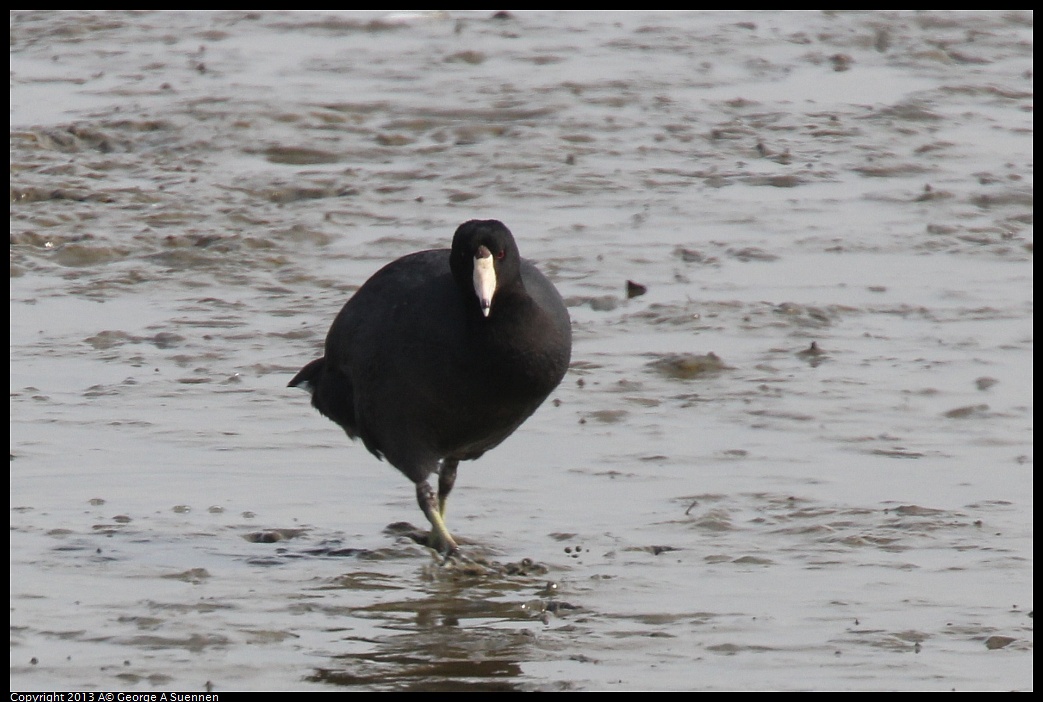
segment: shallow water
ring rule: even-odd
[[[413,690],[1032,689],[1033,14],[1014,12],[517,13],[503,20],[485,13],[12,12],[11,17],[11,689],[287,689]],[[550,402],[500,448],[462,467],[447,519],[472,562],[443,565],[410,537],[423,520],[407,480],[348,439],[285,382],[315,355],[340,304],[382,263],[414,250],[444,246],[462,220],[501,218],[568,299],[575,329],[573,368]],[[627,279],[648,289],[628,299]]]

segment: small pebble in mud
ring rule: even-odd
[[[690,380],[702,376],[715,374],[730,369],[715,353],[711,352],[704,355],[688,354],[669,354],[650,363],[650,367],[663,375],[673,379]]]
[[[306,529],[294,528],[279,528],[245,534],[243,538],[248,541],[254,543],[276,543],[285,540],[295,538],[305,533]]]
[[[566,611],[579,609],[579,606],[567,602],[557,601],[551,601],[546,603],[545,608],[547,612],[557,614]]]
[[[245,535],[244,538],[248,541],[255,543],[275,543],[283,540],[283,535],[276,531],[268,531],[264,532],[256,532]]]
[[[943,416],[954,419],[959,419],[985,416],[989,408],[987,403],[956,408],[943,413]]]
[[[835,72],[843,72],[849,70],[851,64],[854,62],[851,56],[837,53],[829,58]]]
[[[994,385],[1000,382],[994,378],[988,377],[980,377],[975,380],[975,384],[978,390],[984,391],[990,388]]]
[[[497,568],[501,574],[523,576],[544,575],[548,572],[548,568],[543,564],[536,562],[529,558],[523,558],[521,561],[502,565],[496,564]]]
[[[810,346],[796,354],[800,358],[808,362],[812,367],[816,367],[824,361],[828,360],[828,356],[817,344],[817,342],[811,342]]]
[[[806,357],[815,357],[824,355],[824,352],[818,347],[817,342],[812,341],[808,348],[798,352],[797,356]]]
[[[710,264],[718,262],[716,258],[706,255],[699,251],[679,246],[672,252],[683,261],[687,263],[705,263]]]
[[[992,650],[1003,648],[1014,642],[1016,639],[1012,637],[998,635],[988,636],[985,642],[987,649]]]
[[[640,296],[647,292],[647,286],[635,282],[631,280],[626,280],[626,294],[628,299]]]

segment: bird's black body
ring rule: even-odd
[[[418,501],[434,527],[434,544],[449,553],[456,548],[441,519],[459,461],[475,459],[502,442],[528,418],[557,386],[567,370],[571,351],[570,319],[556,288],[529,262],[521,259],[510,231],[498,221],[470,221],[458,227],[451,250],[433,250],[410,254],[389,264],[372,276],[341,309],[327,336],[324,356],[306,365],[289,384],[311,391],[313,405],[379,457],[384,458],[417,484]],[[478,278],[491,275],[495,289],[482,305]],[[437,513],[427,479],[435,472],[440,474]]]

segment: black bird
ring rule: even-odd
[[[412,253],[382,267],[348,300],[334,321],[325,341],[325,356],[307,364],[288,384],[309,391],[315,409],[342,427],[351,439],[360,438],[369,451],[389,462],[415,483],[418,504],[433,527],[428,544],[449,557],[458,549],[444,522],[446,501],[453,487],[459,461],[476,459],[505,440],[538,408],[565,376],[571,353],[570,315],[558,291],[531,262],[522,259],[512,234],[501,222],[472,220],[457,228],[451,248]],[[437,500],[427,478],[438,473]]]

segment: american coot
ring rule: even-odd
[[[451,248],[409,254],[381,268],[348,300],[334,321],[326,339],[324,356],[307,364],[288,384],[311,392],[313,407],[342,427],[351,439],[360,438],[371,453],[387,460],[415,483],[418,504],[433,527],[428,544],[449,556],[458,549],[444,522],[446,501],[453,486],[459,461],[476,459],[511,435],[540,405],[565,376],[571,353],[570,317],[559,293],[531,262],[521,258],[512,233],[500,222],[471,220],[458,227]],[[437,501],[427,478],[438,472]]]

